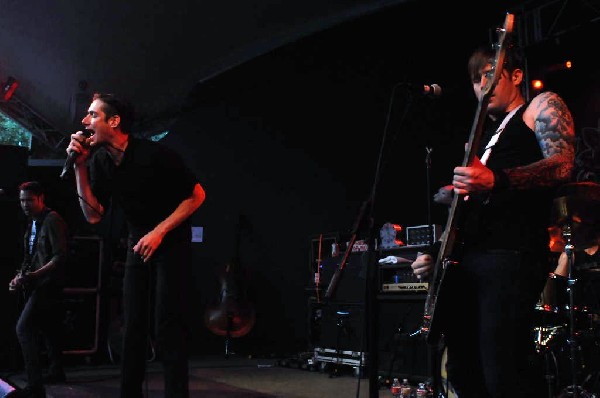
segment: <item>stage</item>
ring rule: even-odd
[[[369,397],[368,378],[357,376],[351,367],[343,366],[335,373],[329,371],[333,368],[308,370],[297,367],[298,363],[284,359],[262,359],[212,356],[193,359],[190,363],[190,397],[215,398],[264,398],[283,397],[288,398]],[[66,383],[46,386],[48,398],[118,398],[120,373],[118,365],[70,364],[69,365],[65,370],[67,378]],[[146,398],[163,398],[163,383],[160,362],[148,362],[147,381],[144,387],[147,392]],[[23,372],[4,372],[0,378],[15,387],[20,388],[26,384]],[[383,386],[379,391],[379,397],[392,397],[387,387]]]

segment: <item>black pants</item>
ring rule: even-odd
[[[42,385],[42,366],[39,343],[42,338],[47,350],[50,372],[57,373],[63,373],[62,360],[62,324],[64,312],[62,301],[62,288],[48,285],[35,288],[27,297],[16,325],[16,334],[21,347],[28,384],[32,387],[38,387]]]
[[[467,253],[459,264],[454,265],[445,282],[449,284],[450,320],[445,340],[448,350],[447,368],[449,380],[460,398],[484,398],[547,397],[547,390],[544,381],[543,361],[536,352],[532,329],[534,311],[547,277],[547,260],[542,256],[534,257],[521,252],[505,250],[496,250],[487,252]]]
[[[170,242],[159,247],[149,262],[144,263],[138,255],[133,253],[132,248],[136,241],[130,238],[123,284],[124,326],[121,384],[121,398],[142,398],[142,386],[145,375],[146,361],[148,357],[148,340],[150,336],[150,323],[152,319],[157,356],[162,361],[164,370],[165,398],[187,398],[189,394],[188,380],[189,340],[189,298],[191,275],[191,247],[189,242]]]

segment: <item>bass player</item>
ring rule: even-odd
[[[508,47],[496,85],[491,92],[479,147],[474,148],[476,156],[471,164],[454,168],[453,191],[463,207],[453,257],[444,280],[444,295],[438,298],[444,311],[439,315],[446,349],[448,380],[460,398],[514,397],[546,397],[543,366],[536,354],[531,332],[534,309],[546,282],[549,270],[548,230],[554,189],[571,179],[574,159],[574,125],[572,115],[562,98],[554,92],[542,92],[529,101],[523,96],[524,62],[517,48]],[[468,71],[475,95],[481,102],[482,90],[493,71],[494,49],[488,45],[474,51],[468,61]],[[417,257],[411,266],[418,279],[431,280],[434,273],[438,251],[435,245],[430,251]]]

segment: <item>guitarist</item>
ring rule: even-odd
[[[438,300],[442,308],[441,320],[444,344],[447,350],[447,365],[448,380],[460,398],[513,397],[547,397],[543,367],[536,356],[532,332],[534,309],[546,282],[549,270],[548,232],[554,188],[570,180],[574,161],[574,125],[572,115],[563,100],[554,92],[542,92],[529,101],[523,96],[524,62],[517,48],[508,47],[497,82],[490,95],[479,148],[474,148],[476,156],[470,165],[455,167],[452,185],[461,206],[459,225],[453,257],[447,268],[443,294]],[[468,71],[475,95],[481,101],[484,88],[493,74],[494,50],[489,44],[474,51],[468,61]],[[418,279],[432,278],[436,256],[435,245],[430,252],[417,257],[411,266]]]
[[[19,197],[22,210],[27,217],[28,224],[24,237],[24,259],[21,269],[11,281],[8,288],[18,294],[22,294],[25,301],[16,326],[16,333],[22,352],[27,379],[27,385],[24,389],[11,391],[6,397],[46,397],[44,384],[66,381],[62,363],[62,349],[60,328],[63,318],[61,311],[62,293],[66,260],[68,253],[68,226],[60,214],[46,206],[44,190],[38,181],[23,182],[19,187]],[[48,353],[49,373],[44,379],[42,375],[42,364],[39,354],[38,338],[41,332]]]

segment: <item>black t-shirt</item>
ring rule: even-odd
[[[109,207],[111,200],[122,208],[131,234],[138,237],[146,233],[171,214],[180,203],[192,194],[197,178],[175,151],[157,142],[130,137],[121,164],[116,166],[108,151],[103,147],[96,149],[89,162],[92,191],[105,208]],[[189,219],[171,232],[164,238],[188,238],[191,233]]]

